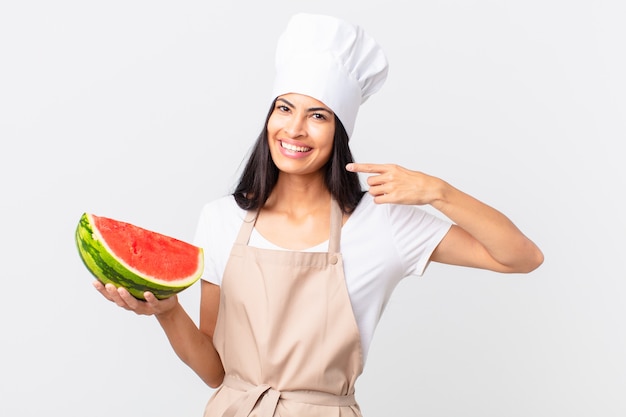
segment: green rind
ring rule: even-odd
[[[93,227],[86,212],[81,218],[76,229],[75,239],[80,256],[84,264],[91,273],[100,281],[104,283],[111,283],[118,287],[121,286],[125,288],[137,299],[145,300],[144,292],[149,291],[153,293],[158,299],[165,299],[191,286],[200,278],[200,274],[185,285],[181,286],[168,286],[149,281],[130,270],[109,253],[106,248],[98,239],[94,237]]]

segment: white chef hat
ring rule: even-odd
[[[356,119],[360,105],[371,95],[380,89],[386,80],[388,69],[387,60],[380,46],[358,26],[330,16],[300,13],[293,16],[279,39],[275,55],[276,75],[273,90],[273,98],[288,93],[295,93],[307,95],[324,103],[338,116],[350,137],[353,132]]]

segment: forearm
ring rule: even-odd
[[[224,372],[221,360],[213,344],[212,337],[200,331],[196,325],[185,311],[179,303],[176,307],[164,314],[158,314],[155,316],[163,329],[175,352],[183,362],[187,364],[205,383],[214,388],[218,386],[222,383]]]
[[[457,189],[444,181],[439,180],[438,197],[430,204],[435,208],[440,211],[476,240],[493,259],[502,266],[502,271],[511,272],[529,272],[539,266],[543,261],[543,255],[536,245],[521,232],[509,218],[497,210],[469,195]]]

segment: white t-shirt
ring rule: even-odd
[[[340,247],[344,264],[344,271],[348,292],[361,337],[361,342],[365,361],[375,329],[395,287],[402,278],[412,275],[422,276],[433,251],[448,231],[451,223],[415,206],[382,204],[375,204],[372,196],[366,193],[357,207],[342,228]],[[230,252],[245,216],[245,211],[238,207],[233,196],[229,195],[206,204],[201,212],[194,241],[195,245],[203,248],[205,253],[205,267],[202,279],[220,285]],[[281,249],[266,240],[254,230],[249,241],[250,246],[272,249]],[[307,251],[327,251],[328,245],[327,241]]]

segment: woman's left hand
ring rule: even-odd
[[[367,183],[370,187],[368,191],[374,198],[375,203],[391,203],[396,204],[419,205],[431,204],[438,199],[441,193],[443,182],[438,178],[430,176],[421,172],[409,170],[401,166],[393,164],[351,163],[346,166],[347,170],[353,172],[360,172],[368,174],[374,174],[367,178]]]

